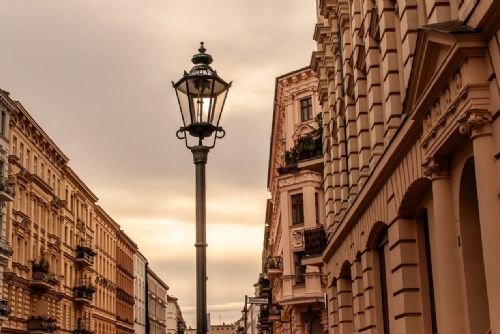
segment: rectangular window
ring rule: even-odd
[[[7,115],[5,111],[2,111],[1,115],[1,119],[0,130],[1,135],[5,137],[6,133],[6,127]]]
[[[34,174],[37,174],[38,170],[38,157],[36,156],[34,156],[33,171]]]
[[[301,192],[300,194],[296,194],[291,196],[292,214],[292,224],[295,225],[300,225],[304,224],[304,210],[303,199],[303,195]]]
[[[304,252],[295,252],[294,255],[295,278],[295,283],[298,284],[304,284],[305,282],[305,277],[304,275],[306,270],[306,266],[301,264],[301,261],[304,256]]]
[[[20,150],[19,154],[20,162],[22,165],[24,162],[24,145],[22,142],[20,145]]]
[[[312,99],[313,98],[310,97],[300,100],[300,104],[301,120],[302,122],[307,121],[312,119]]]
[[[14,135],[13,139],[12,150],[13,155],[15,155],[16,157],[17,153],[17,139]]]

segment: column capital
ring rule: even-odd
[[[424,175],[433,179],[441,177],[450,177],[450,160],[448,156],[437,155],[429,158],[422,164],[423,170]]]
[[[489,126],[492,122],[492,117],[491,113],[487,110],[483,109],[474,109],[466,112],[466,113],[459,121],[459,132],[462,134],[468,134],[474,136],[473,130],[482,130],[485,126]]]

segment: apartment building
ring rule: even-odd
[[[166,324],[167,308],[167,293],[169,288],[148,266],[147,271],[148,297],[147,298],[148,306],[149,328],[149,334],[166,334],[167,330]]]
[[[138,250],[134,255],[134,298],[135,302],[134,307],[134,329],[136,334],[145,334],[146,332],[146,296],[147,296],[146,289],[146,276],[147,260]]]
[[[137,251],[137,245],[127,236],[123,230],[120,230],[117,236],[116,251],[116,307],[117,329],[117,334],[123,334],[134,333],[134,255]]]
[[[13,183],[8,176],[9,133],[10,131],[10,115],[15,107],[15,103],[10,98],[8,92],[0,90],[0,332],[2,332],[2,324],[10,314],[11,310],[4,292],[3,285],[3,275],[6,269],[9,260],[13,253],[13,251],[8,240],[7,231],[7,202],[13,201],[15,194]]]
[[[500,84],[500,3],[493,1],[403,1],[317,0],[318,21],[313,32],[318,46],[311,59],[311,67],[318,76],[318,97],[322,108],[324,165],[323,183],[327,243],[321,254],[301,262],[321,267],[328,276],[328,319],[321,324],[331,333],[500,333],[500,270],[498,264],[500,225],[500,180],[499,158],[500,146]]]
[[[178,298],[176,298],[167,294],[166,317],[166,326],[167,334],[184,334],[186,328],[186,324],[182,315],[182,312],[178,303]]]
[[[269,155],[268,188],[271,193],[271,198],[267,203],[263,258],[263,273],[258,284],[258,297],[269,299],[269,304],[260,306],[261,310],[258,316],[258,328],[261,332],[284,333],[303,333],[321,334],[321,329],[319,325],[326,316],[323,300],[326,284],[320,267],[304,263],[308,257],[316,255],[319,250],[305,241],[324,236],[323,187],[322,121],[317,92],[318,81],[312,70],[307,67],[282,75],[276,79],[275,96],[271,142]],[[285,314],[291,319],[285,319]]]
[[[116,292],[117,284],[117,260],[117,241],[120,231],[120,227],[100,206],[96,206],[94,216],[96,239],[96,289],[97,287],[94,315],[94,326],[96,333],[109,334],[116,334],[117,314],[117,296]]]
[[[0,329],[1,333],[38,333],[111,334],[134,333],[134,325],[138,323],[145,329],[146,319],[146,258],[138,253],[137,246],[111,217],[97,204],[98,198],[69,166],[67,157],[33,119],[20,102],[12,100],[7,92],[0,90]],[[154,333],[165,333],[165,312],[167,286],[151,270],[150,277],[151,314]],[[137,300],[143,318],[134,318],[134,304]],[[134,291],[134,272],[138,273],[137,291]],[[139,259],[135,270],[134,259]]]

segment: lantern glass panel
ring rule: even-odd
[[[175,89],[180,109],[181,109],[181,114],[184,125],[184,126],[188,126],[189,125],[193,122],[191,110],[192,109],[191,104],[191,100],[187,94],[182,92],[184,91],[185,93],[186,89],[186,85],[187,86],[185,81],[184,81],[179,84],[179,86]]]
[[[225,87],[225,89],[221,91],[220,91],[218,95],[214,95],[212,119],[211,118],[211,123],[216,126],[219,126],[219,124],[221,116],[226,99],[229,88],[230,87]]]

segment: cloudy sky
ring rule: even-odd
[[[232,322],[239,317],[244,295],[251,294],[260,268],[265,208],[267,165],[275,76],[309,65],[313,44],[312,37],[315,20],[315,2],[311,0],[0,0],[0,88],[11,92],[12,97],[20,101],[70,159],[70,164],[99,198],[99,203],[137,243],[150,262],[151,266],[170,286],[170,294],[178,297],[187,323],[195,326],[194,171],[191,154],[174,135],[180,124],[180,116],[171,84],[191,67],[190,59],[202,40],[214,59],[213,66],[224,79],[234,81],[222,119],[227,134],[210,153],[207,171],[208,300],[212,323]]]

